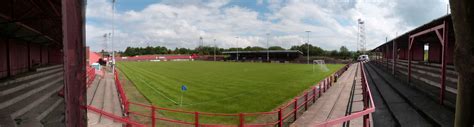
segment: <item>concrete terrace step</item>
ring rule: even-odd
[[[106,112],[113,113],[114,107],[113,102],[114,96],[113,98],[112,92],[114,87],[113,85],[113,81],[109,79],[110,80],[106,80],[106,84],[102,84],[105,85],[105,92],[103,104],[102,110]],[[110,119],[106,119],[103,115],[101,119],[100,118],[100,123],[103,124],[111,124],[114,122]],[[108,76],[108,74],[105,75]]]
[[[89,88],[87,88],[87,103],[89,106],[92,102],[92,100],[97,92],[97,90],[99,86],[98,84],[103,81],[102,80],[100,77],[101,76],[96,76],[94,80]]]
[[[432,78],[420,76],[423,74],[416,73],[412,73],[412,78],[419,80],[425,83],[438,88],[441,88],[441,84],[439,83],[439,79],[437,78]],[[447,82],[446,89],[446,91],[450,92],[454,94],[457,94],[456,86],[457,88],[456,84],[451,83]],[[404,75],[408,75],[408,72],[404,71],[397,71]]]
[[[54,94],[57,94],[58,91],[63,88],[62,82],[57,82],[53,85],[49,86],[49,87],[30,96],[29,97],[17,102],[10,106],[6,108],[1,109],[1,115],[8,115],[13,119],[18,117],[26,113],[32,109],[37,107],[42,103],[49,98]]]
[[[440,88],[441,87],[440,80],[440,74],[438,74],[417,69],[413,68],[415,69],[412,69],[412,76],[413,78],[421,81],[432,86]],[[447,90],[452,93],[457,93],[456,89],[457,87],[457,79],[450,77],[447,76],[446,78],[446,82]],[[403,75],[408,75],[407,68],[402,68],[401,65],[397,65],[397,72]],[[384,69],[385,69],[385,66],[379,66]],[[390,72],[392,71],[390,70],[389,70]]]
[[[20,75],[17,77],[16,77],[2,81],[0,81],[0,87],[11,85],[21,84],[22,82],[26,82],[33,79],[41,78],[48,75],[58,72],[63,70],[63,68],[53,68],[51,69],[50,69],[42,71],[32,72],[21,75]]]
[[[387,105],[388,110],[390,110],[393,114],[393,115],[401,126],[432,126],[429,120],[425,119],[422,115],[423,114],[418,113],[416,108],[412,107],[403,97],[403,96],[398,94],[395,90],[391,88],[390,84],[387,83],[382,79],[385,78],[377,74],[373,68],[367,67],[367,72],[369,73],[373,80],[376,87],[374,88],[381,92],[379,92],[381,96],[380,96]]]
[[[438,63],[425,63],[425,61],[412,61],[413,64],[425,64],[423,65],[435,68],[441,68],[442,65]],[[446,66],[448,70],[455,70],[455,66],[453,65],[451,65],[447,64]],[[405,63],[408,63],[408,60],[405,60],[397,59],[397,61]],[[392,59],[388,60],[391,61],[391,60]]]
[[[88,105],[89,105],[102,110],[106,112],[111,113],[118,116],[122,116],[122,110],[119,99],[118,92],[115,85],[114,78],[113,74],[109,72],[106,72],[103,79],[102,78],[96,79],[89,89],[87,90],[87,94],[94,97],[88,97]],[[109,127],[123,126],[123,124],[119,123],[108,117],[95,112],[91,111],[87,112],[88,122],[88,126],[94,127],[98,127],[111,126]]]
[[[0,96],[0,109],[2,109],[11,105],[15,104],[15,103],[20,101],[31,96],[32,95],[44,90],[45,89],[58,83],[63,80],[63,77],[61,76],[57,77],[51,77],[44,81],[37,83],[39,85],[32,85],[27,87],[23,89],[7,95]]]
[[[433,64],[429,63],[413,63],[411,64],[413,68],[426,69],[424,70],[432,71],[437,73],[441,73],[441,66],[433,66]],[[447,73],[447,75],[453,75],[457,76],[457,72],[452,68],[447,67],[446,71]],[[397,61],[397,64],[404,65],[406,67],[408,67],[408,62]],[[392,61],[389,61],[389,65],[391,65]]]
[[[412,69],[412,76],[415,77],[415,78],[425,82],[428,84],[432,85],[436,85],[440,86],[440,81],[441,75],[439,74],[428,72],[422,70],[416,69]],[[457,87],[457,79],[447,76],[446,78],[446,82],[447,86],[456,89]],[[408,69],[406,68],[397,68],[396,72],[397,72],[406,76],[408,75]],[[397,66],[399,66],[398,64]]]
[[[43,125],[45,127],[64,127],[65,125],[65,105],[64,103],[60,103],[55,109],[44,118],[41,120],[40,121]]]
[[[426,73],[429,73],[433,75],[438,75],[438,78],[440,74],[441,76],[441,68],[437,68],[431,67],[424,65],[412,65],[412,69],[415,70],[420,70]],[[456,71],[450,70],[447,69],[446,72],[447,78],[450,78],[457,79],[458,74],[457,73]],[[397,68],[401,68],[406,69],[408,68],[408,64],[406,63],[397,63]],[[389,62],[390,69],[392,66],[392,62]]]
[[[113,105],[114,109],[113,110],[113,114],[120,116],[124,115],[122,113],[122,109],[119,98],[118,92],[116,87],[115,85],[111,88],[113,88],[112,91],[113,101]]]
[[[38,106],[33,109],[29,111],[23,115],[15,119],[21,119],[21,121],[27,121],[31,120],[38,121],[44,118],[60,105],[62,103],[64,103],[64,98],[61,97],[56,94],[54,94],[49,98],[47,99]]]
[[[53,69],[62,68],[63,66],[63,64],[58,64],[60,65],[54,65],[46,67],[44,67],[36,69],[36,71],[43,71]]]
[[[106,86],[105,82],[107,81],[105,80],[111,80],[109,79],[105,79],[104,77],[103,81],[101,78],[100,82],[97,82],[97,89],[96,87],[95,93],[92,98],[89,98],[92,100],[88,100],[89,104],[87,104],[95,107],[99,109],[101,109],[103,108],[104,98]],[[101,118],[101,115],[93,112],[89,112],[87,113],[88,117],[88,124],[90,125],[99,123]],[[91,86],[94,87],[94,86],[95,85]],[[87,89],[90,90],[92,89]]]
[[[293,122],[289,127],[299,127],[314,126],[318,124],[326,121],[332,119],[344,116],[346,111],[348,100],[351,93],[350,91],[353,83],[354,77],[356,73],[360,73],[360,71],[357,71],[359,68],[358,64],[352,64],[345,73],[343,73],[335,84],[317,99],[315,103],[309,107],[307,111],[306,111]]]
[[[47,81],[50,79],[56,78],[62,76],[63,74],[62,70],[55,70],[53,71],[45,72],[41,74],[41,77],[36,77],[29,80],[25,80],[20,82],[15,83],[6,85],[7,86],[0,87],[1,91],[0,92],[0,96],[10,94],[15,92],[26,88],[32,86],[37,85],[37,84],[42,82]]]
[[[400,126],[399,124],[393,115],[390,111],[388,106],[384,101],[380,92],[376,89],[374,81],[370,78],[370,74],[368,73],[367,72],[367,65],[364,66],[366,66],[365,68],[368,81],[373,98],[375,106],[376,107],[375,112],[372,113],[373,121],[372,119],[373,125],[375,127],[385,127],[383,126],[391,127]]]
[[[384,79],[391,83],[393,88],[403,96],[410,103],[420,111],[424,113],[427,117],[431,119],[441,126],[450,126],[454,125],[454,112],[443,106],[438,104],[438,103],[431,99],[426,95],[421,92],[414,89],[406,84],[404,84],[398,80],[394,77],[382,71],[371,64],[371,66],[375,69],[373,70],[377,72],[382,76],[386,78]]]

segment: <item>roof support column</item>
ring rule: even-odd
[[[42,49],[43,45],[40,45],[39,50],[40,59],[39,57],[40,63],[40,65],[43,65],[42,57],[44,56],[42,54],[43,50]]]
[[[63,37],[62,41],[63,45],[63,52],[64,80],[64,95],[66,106],[65,122],[67,127],[82,127],[87,126],[87,111],[84,107],[86,106],[86,78],[83,76],[86,76],[86,68],[84,32],[84,23],[85,17],[84,12],[84,8],[85,0],[62,0],[62,29]],[[59,52],[50,52],[53,53],[61,53]]]
[[[445,20],[444,22],[443,36],[442,40],[440,40],[442,44],[442,59],[441,76],[441,86],[440,95],[439,100],[440,98],[440,104],[443,104],[444,100],[446,85],[445,87],[446,73],[446,58],[447,53],[446,53],[448,49],[448,26]]]
[[[7,40],[6,45],[6,54],[7,58],[6,56],[7,60],[6,62],[7,64],[7,77],[10,77],[11,75],[11,65],[10,60],[11,62],[10,49],[10,38],[5,39]]]
[[[394,39],[392,43],[393,43],[392,50],[392,74],[395,75],[395,71],[397,60],[398,53],[397,52],[397,45],[395,39]]]
[[[409,45],[408,43],[409,47],[407,53],[408,51],[408,72],[407,81],[410,85],[411,73],[411,62],[412,58],[410,57],[412,57],[412,53],[411,49],[414,38],[410,37],[408,41]]]
[[[386,66],[387,71],[389,71],[389,47],[387,43],[385,46],[386,51],[385,49]]]
[[[31,68],[31,51],[30,42],[26,42],[27,44],[27,62],[28,60],[27,67],[28,65],[27,69],[28,67],[28,72]]]

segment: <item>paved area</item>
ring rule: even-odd
[[[347,108],[349,103],[352,103],[353,107],[352,108],[352,112],[361,111],[362,102],[353,103],[354,102],[350,101],[352,96],[351,91],[354,84],[355,86],[355,90],[360,89],[357,91],[355,91],[356,94],[361,92],[360,81],[360,71],[359,64],[357,63],[350,66],[348,70],[343,74],[341,76],[335,84],[329,89],[317,100],[315,104],[311,106],[308,110],[291,125],[293,127],[302,127],[313,126],[319,123],[325,122],[325,121],[345,116],[347,114],[348,108]],[[362,121],[358,122],[352,122],[351,125],[357,126],[361,126]],[[363,99],[358,95],[353,97],[355,101]]]
[[[105,71],[105,73],[100,73],[96,78],[91,86],[87,90],[87,99],[88,105],[95,107],[109,113],[112,113],[118,116],[122,116],[122,111],[117,90],[115,85],[113,72]],[[91,127],[119,127],[123,125],[121,123],[115,122],[111,119],[107,117],[92,111],[88,111],[87,115],[88,117],[88,125]]]

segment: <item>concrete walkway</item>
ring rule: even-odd
[[[354,112],[361,111],[362,102],[357,102],[362,99],[360,93],[361,93],[360,72],[360,68],[358,63],[357,63],[350,66],[347,71],[343,74],[341,76],[335,84],[329,89],[317,100],[315,104],[311,106],[308,110],[291,125],[293,127],[303,127],[314,126],[319,123],[345,116],[347,114],[349,114],[345,112]],[[350,122],[352,126],[362,126],[362,119],[357,119]],[[355,86],[354,101],[351,102],[351,90],[354,84]],[[348,108],[348,103],[352,103],[352,108],[350,111]]]
[[[117,90],[115,85],[114,76],[112,72],[106,71],[102,75],[98,75],[91,86],[87,90],[87,101],[88,105],[95,107],[109,113],[112,113],[118,116],[122,116],[122,111]],[[115,122],[111,119],[107,117],[92,111],[88,111],[87,115],[88,117],[88,126],[93,127],[119,127],[123,125],[119,122]]]

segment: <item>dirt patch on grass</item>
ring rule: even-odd
[[[119,75],[119,79],[122,85],[125,92],[126,96],[130,102],[142,103],[143,104],[150,105],[150,103],[143,95],[135,86],[126,76],[126,75],[119,70],[117,70]],[[147,124],[147,125],[151,124],[151,120],[150,118],[137,115],[130,114],[130,118],[135,121],[143,124]],[[142,113],[148,113],[145,115],[149,115],[150,114],[150,110],[148,108],[136,106],[137,105],[130,105],[130,109],[128,109],[132,112]]]

